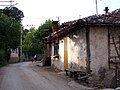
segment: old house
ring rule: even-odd
[[[64,23],[62,24],[60,29],[57,27],[60,27],[56,24],[59,22],[53,22],[53,32],[50,36],[46,37],[46,41],[49,46],[51,46],[51,50],[48,52],[51,52],[51,65],[59,69],[64,70],[69,68],[70,69],[75,68],[73,69],[84,71],[87,73],[89,73],[92,71],[93,74],[96,75],[101,74],[101,72],[105,74],[104,72],[111,69],[114,65],[113,63],[115,60],[118,61],[120,60],[120,56],[119,58],[120,52],[120,9],[118,9],[110,13],[108,13],[101,15],[95,15],[91,16],[81,19],[69,22]]]

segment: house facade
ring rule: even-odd
[[[119,60],[120,48],[120,9],[118,9],[114,11],[113,12],[97,16],[96,15],[73,21],[64,23],[62,24],[60,29],[56,29],[50,36],[46,37],[46,40],[51,42],[49,43],[48,43],[51,47],[51,65],[56,68],[63,70],[68,69],[68,68],[71,69],[73,68],[77,70],[86,71],[84,72],[89,73],[91,72],[97,75],[101,70],[101,68],[107,70],[108,70],[113,66],[111,62],[113,61],[111,60]],[[56,24],[52,23],[54,24],[53,26]]]

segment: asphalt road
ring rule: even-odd
[[[11,64],[10,64],[2,68],[0,68],[0,90],[76,90],[72,88],[68,85],[68,81],[63,78],[59,75],[54,72],[49,71],[42,67],[37,67],[36,65],[36,68],[33,62],[33,64],[30,62],[21,62],[23,63]]]

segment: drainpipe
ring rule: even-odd
[[[86,73],[89,74],[91,73],[90,66],[90,61],[91,63],[90,58],[90,47],[89,34],[89,30],[90,30],[88,26],[86,26],[86,43],[87,55],[87,62]]]
[[[107,28],[108,32],[108,64],[110,70],[110,31],[109,27]]]

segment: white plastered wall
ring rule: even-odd
[[[86,47],[86,31],[83,27],[83,29],[77,31],[72,34],[69,35],[68,46],[69,50],[68,51],[68,58],[69,68],[73,68],[78,70],[82,70],[85,71],[86,69],[86,60],[87,56]]]
[[[59,42],[59,49],[58,53],[59,55],[59,59],[57,59],[51,58],[52,62],[52,67],[53,65],[56,69],[57,68],[61,70],[64,70],[64,39],[60,39]],[[52,43],[52,53],[51,53],[53,57],[54,55],[54,45]]]

